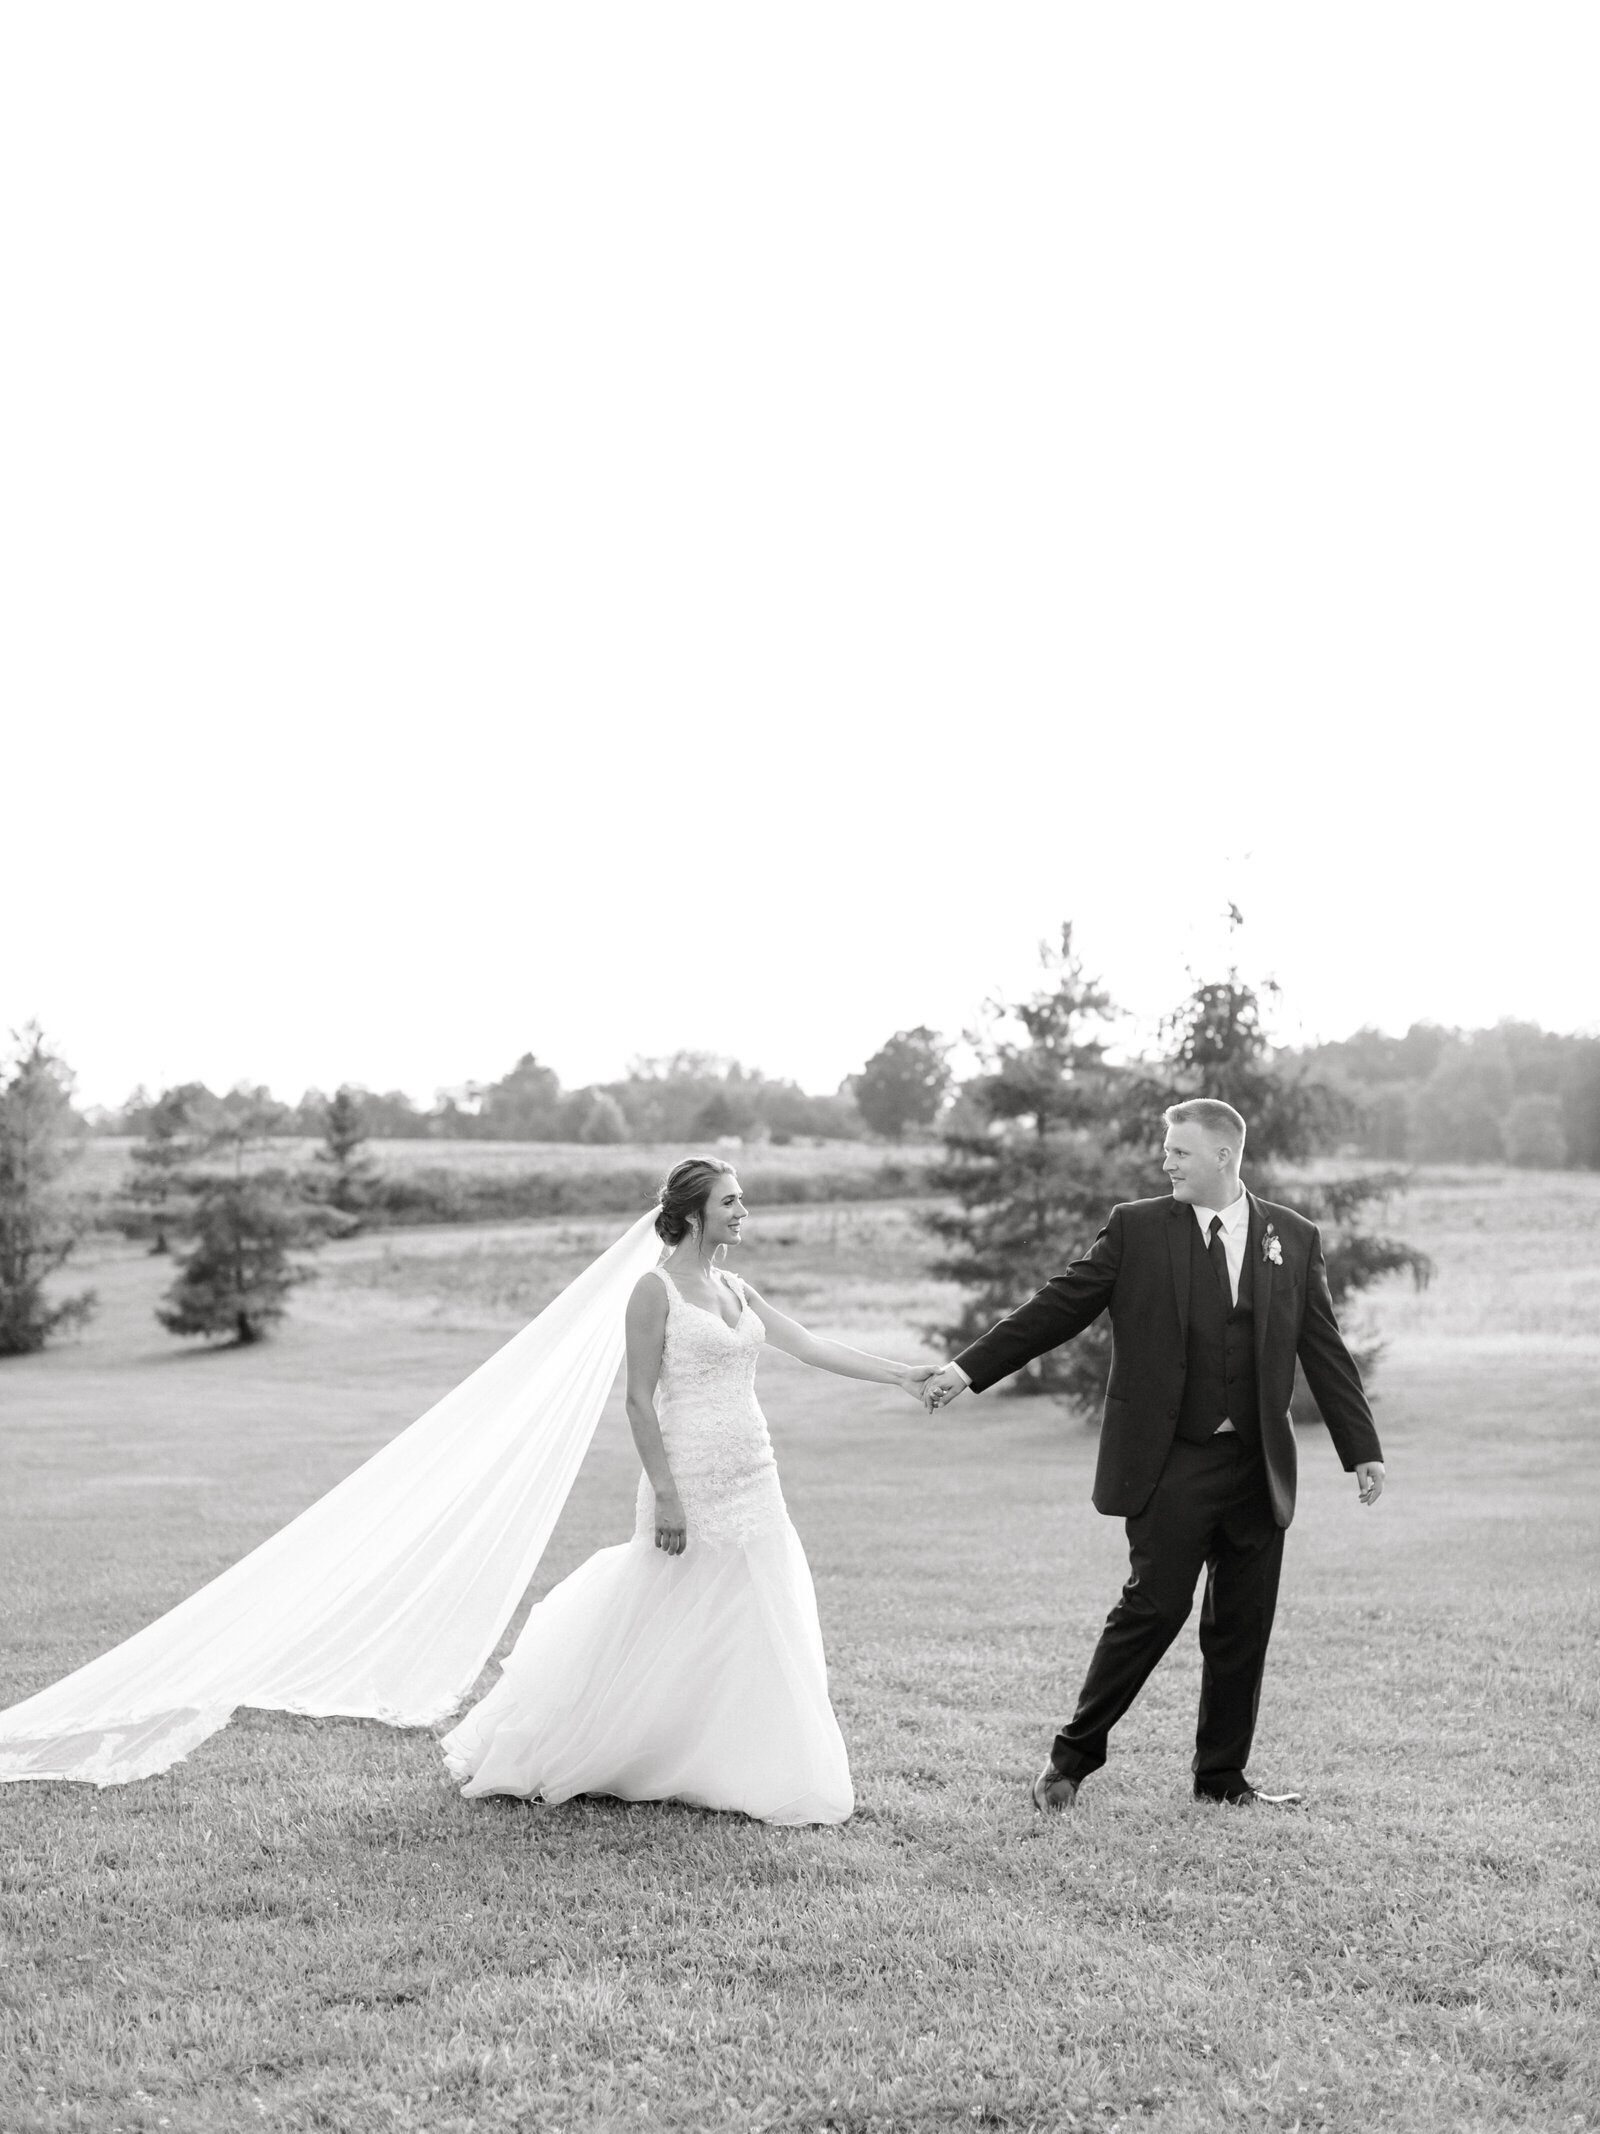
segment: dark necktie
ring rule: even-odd
[[[1208,1247],[1208,1256],[1220,1287],[1225,1312],[1235,1308],[1227,1261],[1226,1249],[1222,1239],[1222,1217],[1214,1214],[1209,1228]]]

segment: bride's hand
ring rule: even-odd
[[[922,1364],[912,1365],[900,1365],[897,1382],[912,1398],[922,1405],[925,1385],[929,1379],[938,1374],[939,1366]]]
[[[686,1545],[686,1521],[680,1501],[675,1494],[667,1495],[658,1492],[656,1496],[655,1545],[669,1555],[682,1555]]]

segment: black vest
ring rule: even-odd
[[[1231,1309],[1226,1304],[1198,1224],[1192,1218],[1186,1225],[1190,1239],[1188,1324],[1185,1385],[1175,1435],[1194,1443],[1208,1443],[1224,1419],[1230,1421],[1244,1443],[1258,1449],[1260,1440],[1254,1337],[1254,1268],[1248,1240],[1241,1268],[1238,1299]]]

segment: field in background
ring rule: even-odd
[[[535,1171],[563,1177],[601,1176],[619,1170],[645,1170],[662,1176],[681,1157],[709,1153],[776,1177],[810,1177],[829,1172],[872,1172],[888,1159],[921,1166],[939,1154],[937,1148],[908,1144],[901,1149],[864,1141],[836,1141],[778,1144],[770,1141],[725,1148],[703,1141],[678,1144],[583,1144],[402,1138],[369,1140],[366,1150],[382,1168],[405,1172],[435,1168],[483,1174]],[[112,1191],[126,1172],[132,1138],[105,1135],[88,1139],[73,1176],[86,1189]],[[285,1137],[273,1142],[264,1160],[294,1166],[310,1163],[319,1142]]]
[[[1519,1345],[1539,1354],[1552,1342],[1586,1345],[1600,1357],[1600,1173],[1443,1168],[1417,1170],[1408,1189],[1396,1195],[1373,1224],[1422,1245],[1435,1261],[1438,1275],[1428,1289],[1416,1292],[1408,1282],[1391,1285],[1378,1294],[1374,1312],[1380,1329],[1415,1355],[1427,1348],[1447,1348],[1460,1355],[1465,1344],[1509,1354]]]
[[[375,1140],[367,1145],[380,1173],[367,1219],[372,1228],[528,1220],[590,1212],[639,1212],[651,1204],[666,1173],[683,1155],[708,1153],[707,1144],[569,1144]],[[748,1147],[710,1146],[736,1166],[751,1206],[880,1199],[924,1190],[924,1171],[938,1152],[928,1148],[836,1141],[806,1144],[751,1143]],[[89,1142],[72,1176],[73,1189],[101,1223],[126,1178],[130,1140],[108,1137]],[[315,1169],[313,1141],[284,1138],[250,1153],[246,1165]]]
[[[1576,1354],[1600,1348],[1600,1174],[1489,1169],[1416,1170],[1407,1188],[1372,1209],[1368,1225],[1423,1247],[1439,1272],[1420,1292],[1404,1277],[1356,1298],[1346,1315],[1415,1357],[1442,1343],[1459,1355],[1468,1342],[1506,1353],[1527,1342],[1542,1350],[1553,1338]],[[922,1202],[891,1202],[754,1210],[741,1265],[782,1304],[802,1317],[821,1309],[839,1327],[890,1329],[941,1322],[955,1302],[955,1290],[932,1284],[926,1271],[936,1249],[922,1225]],[[465,1239],[449,1228],[359,1239],[327,1256],[327,1279],[348,1289],[392,1288],[459,1314],[477,1308],[506,1323],[529,1314],[619,1231],[614,1217],[541,1225],[484,1226]]]
[[[1308,1791],[1303,1813],[1239,1816],[1186,1798],[1197,1662],[1192,1625],[1126,1724],[1077,1816],[1042,1826],[1025,1793],[1123,1571],[1120,1528],[1087,1506],[1094,1434],[1049,1402],[967,1399],[933,1423],[900,1395],[823,1378],[770,1356],[762,1380],[791,1507],[809,1548],[860,1808],[841,1831],[788,1832],[679,1809],[462,1803],[425,1735],[248,1713],[169,1776],[129,1790],[6,1787],[0,2122],[8,2134],[232,2134],[239,2126],[361,2134],[562,2134],[618,2127],[947,2134],[956,2129],[1446,2133],[1596,2127],[1600,1760],[1595,1553],[1600,1527],[1600,1338],[1588,1300],[1600,1275],[1600,1178],[1463,1173],[1418,1180],[1387,1221],[1438,1259],[1433,1290],[1385,1289],[1371,1307],[1392,1341],[1376,1386],[1391,1483],[1378,1510],[1362,1514],[1319,1429],[1302,1431],[1303,1481],[1254,1769]],[[255,1350],[196,1351],[170,1341],[149,1316],[167,1267],[119,1241],[92,1247],[105,1309],[80,1342],[1,1366],[0,1702],[27,1693],[191,1591],[421,1411],[618,1231],[614,1220],[409,1232],[335,1246],[278,1339]],[[948,1301],[925,1278],[915,1204],[758,1214],[742,1268],[807,1322],[894,1353]],[[635,1460],[614,1401],[535,1588],[628,1531]]]
[[[927,1274],[932,1243],[922,1225],[920,1203],[870,1203],[757,1210],[737,1266],[769,1301],[804,1323],[869,1348],[921,1349],[921,1327],[942,1322],[955,1307],[958,1292]],[[330,1250],[318,1286],[350,1301],[342,1307],[382,1312],[398,1299],[439,1323],[509,1330],[523,1322],[620,1233],[614,1218],[484,1227],[465,1239],[455,1228],[374,1234]]]

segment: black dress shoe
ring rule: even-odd
[[[1053,1766],[1047,1766],[1033,1783],[1031,1795],[1035,1809],[1043,1813],[1063,1812],[1074,1805],[1079,1787],[1079,1781],[1066,1777],[1054,1770]]]
[[[1300,1804],[1303,1800],[1303,1794],[1293,1791],[1274,1793],[1263,1792],[1244,1782],[1223,1790],[1211,1790],[1195,1785],[1195,1799],[1208,1800],[1231,1806],[1284,1806]]]

